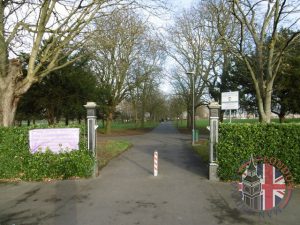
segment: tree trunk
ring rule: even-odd
[[[22,67],[21,63],[17,59],[9,60],[9,64],[6,70],[0,71],[0,126],[8,127],[9,126],[13,126],[15,118],[17,107],[19,100],[22,94],[26,93],[34,81],[29,79],[23,78]],[[7,63],[5,60],[5,62],[1,61],[3,63]]]
[[[105,127],[105,120],[106,119],[102,118],[102,125],[104,129]]]
[[[47,120],[49,125],[53,125],[55,122],[54,111],[53,107],[49,108],[47,110]]]
[[[283,123],[285,119],[285,114],[279,113],[278,117],[279,115],[279,119],[280,123]]]
[[[141,117],[141,128],[144,128],[145,120],[145,103],[143,100],[142,104]]]
[[[113,118],[113,112],[109,112],[106,120],[105,131],[106,134],[111,134],[111,129]]]
[[[10,86],[7,87],[7,88],[2,91],[0,91],[0,125],[1,125],[5,127],[12,126],[14,125],[15,116],[17,108],[17,105],[19,101],[19,97],[17,97],[14,95],[14,91],[12,87]]]
[[[280,123],[283,123],[285,119],[285,117],[287,113],[286,107],[282,106],[281,105],[280,111],[278,115]]]
[[[134,110],[135,120],[134,118],[135,121],[135,128],[139,127],[138,126],[138,114],[136,104],[134,104],[134,108],[133,106]]]
[[[271,118],[272,114],[271,110],[272,102],[272,97],[273,83],[274,82],[270,81],[267,83],[266,92],[264,106],[265,110],[264,110],[266,115],[265,120],[266,121],[262,121],[266,123],[271,123]]]
[[[220,110],[220,122],[223,122],[224,120],[224,113],[225,111],[224,110]]]
[[[65,117],[65,125],[68,126],[69,124],[69,118],[67,114]]]
[[[59,124],[60,120],[60,115],[56,115],[55,118],[55,123],[58,124]]]
[[[267,85],[265,93],[265,95],[263,98],[262,96],[258,94],[258,90],[256,90],[258,107],[259,115],[259,121],[262,123],[271,123],[271,111],[272,95],[272,91],[273,83],[271,82],[270,81]]]
[[[192,127],[192,120],[191,122],[192,115],[188,110],[187,112],[187,128],[191,129]]]

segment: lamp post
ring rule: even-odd
[[[195,95],[194,97],[195,93],[195,83],[194,85],[195,81],[194,79],[195,77],[195,72],[193,71],[189,71],[191,72],[186,72],[187,75],[191,75],[192,77],[192,145],[194,145],[195,139]]]

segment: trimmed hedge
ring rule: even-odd
[[[238,171],[239,167],[250,159],[251,153],[255,157],[275,157],[283,162],[290,170],[296,183],[300,183],[300,124],[220,124],[219,133],[219,142],[217,145],[217,151],[219,167],[218,172],[220,178],[224,180],[239,180],[240,177],[237,171]]]
[[[0,127],[0,179],[13,179],[32,180],[55,179],[65,179],[73,177],[87,177],[91,176],[93,167],[95,160],[93,156],[91,156],[87,148],[84,126],[76,126],[76,127],[80,127],[80,137],[79,150],[66,153],[55,154],[49,151],[45,153],[39,153],[31,154],[29,151],[29,141],[28,137],[30,129],[43,128],[50,128],[49,126],[33,126],[29,127],[8,127],[10,128]],[[58,128],[58,126],[52,126],[51,128]],[[71,127],[75,127],[75,126],[68,126]]]

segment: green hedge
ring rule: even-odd
[[[237,171],[239,167],[250,159],[251,153],[255,157],[275,157],[283,162],[290,170],[296,183],[300,183],[300,124],[220,124],[219,133],[219,142],[217,146],[217,151],[219,166],[218,173],[220,178],[224,180],[237,180],[240,178]]]
[[[32,180],[55,179],[64,179],[72,177],[89,177],[92,173],[92,168],[94,164],[94,158],[88,153],[84,126],[80,126],[80,137],[79,150],[66,153],[55,154],[49,151],[45,153],[39,153],[31,154],[29,151],[29,141],[28,137],[30,129],[41,128],[51,128],[47,126],[33,126],[29,127],[8,127],[10,128],[0,127],[0,179],[13,179]]]

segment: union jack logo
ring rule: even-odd
[[[286,186],[285,181],[283,176],[279,170],[273,166],[269,164],[258,164],[257,167],[257,173],[260,178],[262,192],[261,195],[261,209],[264,210],[269,210],[273,208],[278,205],[281,202],[285,195],[286,190]]]
[[[276,168],[269,164],[265,164],[261,163],[257,165],[257,174],[260,179],[261,189],[260,199],[261,205],[261,210],[270,210],[276,206],[278,206],[283,199],[285,195],[286,191],[286,186],[284,178],[280,171]],[[239,191],[243,192],[243,183],[239,183]],[[242,178],[244,179],[247,173],[247,170],[243,173]],[[242,199],[244,200],[244,196],[243,195]]]

